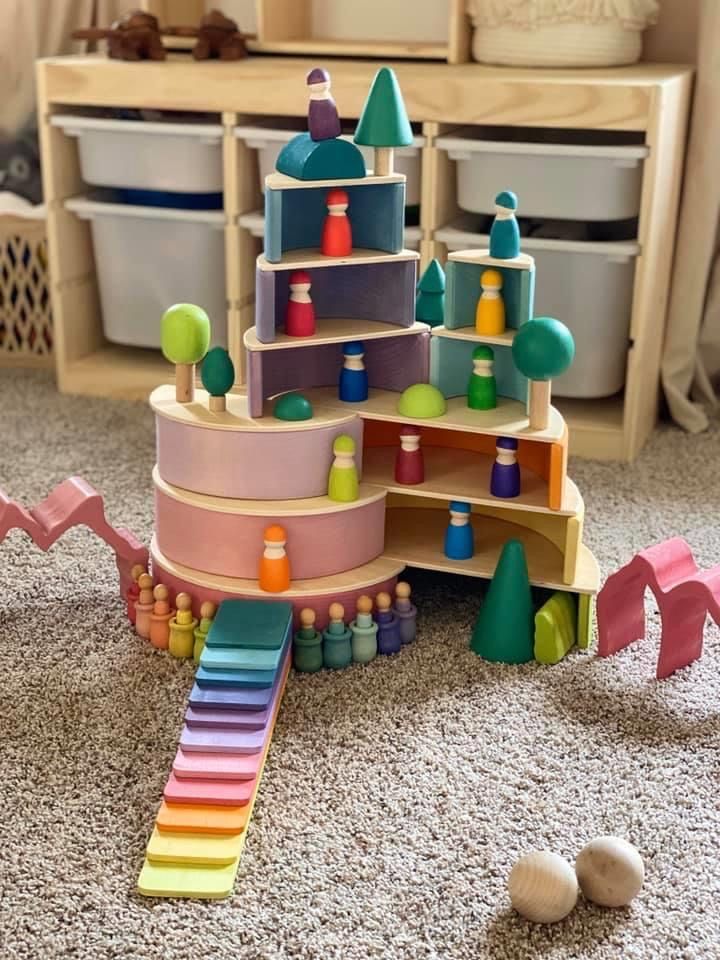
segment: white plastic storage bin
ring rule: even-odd
[[[95,262],[102,309],[104,333],[108,340],[119,344],[156,348],[160,347],[160,318],[167,307],[178,302],[191,302],[204,307],[212,322],[212,345],[227,346],[227,319],[225,290],[224,213],[217,211],[187,211],[168,208],[131,206],[77,197],[66,201],[66,208],[91,222]]]
[[[522,251],[534,257],[536,266],[534,316],[553,316],[567,325],[573,333],[576,346],[575,360],[567,373],[553,381],[553,393],[559,397],[596,398],[611,396],[622,389],[625,379],[636,258],[639,252],[639,244],[632,242],[593,242],[526,237],[521,240]],[[436,231],[434,239],[447,245],[448,251],[489,247],[489,237],[451,226]]]
[[[204,123],[152,122],[66,115],[54,115],[50,122],[78,140],[81,174],[86,183],[97,186],[191,193],[214,193],[223,191],[222,149],[222,125]]]
[[[636,136],[592,131],[564,131],[534,130],[513,131],[464,127],[436,139],[435,144],[457,162],[457,183],[458,205],[465,211],[487,214],[494,213],[494,197],[502,189],[511,189],[519,196],[519,216],[575,220],[605,221],[631,219],[639,215],[643,160],[648,154],[648,148],[641,144],[623,142]]]
[[[250,232],[252,236],[262,240],[264,237],[264,212],[259,210],[240,215],[238,219],[239,225]],[[404,234],[404,247],[409,250],[419,251],[421,239],[421,228],[418,226],[406,226]]]
[[[275,171],[277,158],[284,145],[307,126],[305,120],[287,120],[284,128],[269,125],[265,126],[259,123],[252,126],[237,126],[234,132],[236,137],[245,141],[248,146],[258,151],[258,160],[260,188],[264,191],[265,176]],[[421,149],[425,144],[425,137],[417,135],[408,147],[396,148],[395,153],[395,172],[406,175],[406,206],[416,206],[420,204],[421,190]],[[373,149],[369,147],[359,147],[364,157],[367,169],[371,169],[373,162]],[[352,134],[344,134],[343,139],[352,141]]]

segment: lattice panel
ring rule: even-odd
[[[52,366],[52,321],[47,260],[47,242],[44,222],[28,221],[15,218],[0,218],[0,363],[13,363]]]

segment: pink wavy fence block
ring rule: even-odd
[[[661,615],[662,627],[660,651],[656,671],[657,678],[662,679],[701,657],[706,616],[710,615],[720,625],[720,564],[706,571],[699,571],[688,544],[677,536],[640,552],[629,563],[608,577],[597,598],[598,655],[605,657],[613,654],[645,636],[644,593],[649,586],[655,596]]]
[[[11,529],[24,529],[39,548],[46,552],[69,528],[82,525],[86,526],[111,547],[115,554],[120,578],[120,593],[124,598],[131,581],[130,571],[136,563],[148,567],[148,549],[127,530],[111,526],[106,520],[102,496],[83,478],[75,476],[64,481],[55,488],[46,499],[30,510],[12,500],[0,488],[0,543]]]

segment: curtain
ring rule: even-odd
[[[716,0],[701,0],[697,76],[676,248],[662,366],[662,382],[672,417],[688,431],[698,432],[708,427],[709,417],[719,409],[718,389],[720,384],[720,145],[720,2]]]

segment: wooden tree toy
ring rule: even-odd
[[[518,203],[517,197],[512,191],[506,190],[498,194],[495,199],[496,214],[490,231],[490,256],[497,259],[514,259],[520,254],[520,235],[515,213]]]
[[[290,588],[290,566],[286,551],[287,536],[285,528],[276,524],[266,528],[264,532],[264,549],[260,559],[258,581],[261,589],[269,593],[282,593]]]
[[[458,560],[470,559],[474,553],[474,532],[470,522],[471,506],[468,502],[452,501],[449,506],[450,517],[444,540],[444,553],[449,559]]]
[[[386,592],[382,592],[377,595],[375,603],[377,610],[376,616],[378,628],[377,638],[378,654],[385,655],[391,655],[399,652],[401,648],[400,622],[392,609],[392,597]]]
[[[140,575],[146,572],[145,568],[140,564],[136,564],[131,569],[131,583],[126,593],[127,609],[128,618],[132,624],[135,624],[136,612],[135,605],[139,597],[140,589],[138,582]]]
[[[516,438],[500,437],[496,439],[496,458],[491,469],[490,486],[491,495],[500,498],[513,498],[519,496],[521,489],[521,480],[520,467],[517,461],[518,442]]]
[[[494,409],[497,405],[496,379],[494,373],[494,352],[490,346],[480,345],[473,350],[472,357],[473,368],[468,381],[467,404],[470,409],[481,410]]]
[[[135,605],[136,613],[135,627],[138,635],[145,639],[149,639],[150,635],[151,617],[154,605],[153,588],[152,577],[147,573],[143,573],[138,577],[139,596]]]
[[[356,618],[349,624],[352,632],[352,653],[353,661],[359,663],[368,663],[377,656],[377,642],[378,624],[372,619],[373,601],[368,595],[361,595],[356,602]]]
[[[405,645],[414,641],[416,637],[416,631],[417,609],[410,600],[411,588],[407,582],[401,581],[396,584],[395,591],[396,596],[394,608],[394,612],[398,619],[401,643]]]
[[[329,623],[323,634],[323,662],[325,667],[332,669],[339,669],[349,666],[352,662],[352,641],[353,631],[344,624],[344,607],[339,603],[332,603],[329,608]]]
[[[529,396],[529,414],[530,428],[536,430],[546,430],[549,424],[551,391],[551,380],[566,371],[574,360],[575,346],[571,332],[563,323],[552,318],[542,317],[528,321],[521,326],[512,343],[512,354],[515,365],[530,381]]]
[[[201,370],[201,380],[209,395],[208,404],[210,412],[224,412],[226,408],[226,395],[233,386],[235,378],[235,371],[233,363],[227,350],[218,346],[210,349],[203,360]]]
[[[192,616],[192,598],[188,593],[182,592],[176,596],[176,613],[169,623],[169,650],[172,655],[183,660],[193,656],[194,638],[194,633],[199,621]]]
[[[377,73],[373,81],[354,135],[354,143],[374,147],[374,176],[384,176],[394,173],[394,148],[412,144],[413,134],[407,115],[401,91],[394,70],[383,66]]]
[[[323,659],[322,634],[315,629],[316,613],[312,608],[303,608],[299,615],[300,626],[294,637],[293,648],[293,664],[296,670],[302,672],[315,673],[323,668]]]
[[[171,306],[163,315],[161,323],[161,343],[163,356],[176,366],[176,400],[180,403],[191,403],[194,398],[194,387],[195,365],[201,361],[207,352],[210,340],[210,321],[204,310],[197,305],[181,303]]]
[[[108,56],[113,59],[136,61],[148,59],[160,61],[166,59],[166,52],[163,45],[158,20],[154,15],[140,10],[133,10],[125,14],[111,24],[111,28],[99,28],[79,29],[72,32],[73,39],[94,41],[108,40]]]
[[[350,435],[340,434],[333,443],[333,451],[334,459],[329,472],[328,487],[328,497],[332,500],[340,502],[352,502],[358,499],[359,493],[359,481],[355,458],[356,445],[354,439]]]
[[[505,307],[501,292],[503,284],[503,278],[500,270],[490,269],[485,269],[481,275],[480,281],[482,291],[477,304],[475,322],[476,332],[481,335],[490,336],[496,336],[502,334],[506,327]]]
[[[333,139],[339,137],[341,133],[341,126],[335,101],[330,92],[331,81],[329,72],[324,69],[316,67],[307,74],[306,81],[309,95],[308,118],[308,131],[312,141],[319,141]]]
[[[557,854],[546,851],[535,851],[519,859],[512,868],[508,881],[508,890],[513,908],[526,919],[536,923],[553,923],[564,919],[575,907],[578,895],[578,882],[574,871],[570,864]]]
[[[196,37],[197,41],[192,50],[192,55],[195,60],[219,59],[225,61],[235,61],[247,57],[247,49],[244,34],[240,31],[237,23],[218,10],[211,10],[201,18],[199,27],[176,26],[163,29],[162,33],[169,36],[188,37]]]
[[[517,540],[509,540],[504,545],[492,580],[479,612],[472,635],[470,646],[473,651],[486,660],[514,664],[524,663],[534,659],[534,612],[526,559],[523,544]]]
[[[153,596],[154,600],[153,611],[150,617],[150,640],[152,645],[158,649],[167,649],[169,644],[169,636],[170,632],[169,623],[174,614],[169,603],[169,592],[166,586],[158,583],[153,590]]]
[[[329,190],[326,196],[327,214],[324,221],[321,236],[321,253],[325,256],[337,258],[350,256],[352,249],[352,228],[347,212],[349,205],[349,196],[346,190],[337,187]]]
[[[205,646],[206,640],[216,613],[216,605],[211,601],[206,601],[202,603],[200,610],[200,622],[194,631],[193,660],[198,665],[203,650]]]
[[[368,375],[364,362],[365,349],[362,341],[353,341],[344,344],[342,348],[343,356],[343,364],[340,372],[339,383],[339,400],[346,402],[363,402],[368,399],[369,385]]]
[[[394,470],[394,477],[396,482],[403,485],[416,485],[424,482],[424,456],[420,447],[421,437],[421,432],[419,428],[413,425],[406,424],[401,427],[399,432],[400,446],[396,455]]]
[[[292,337],[309,337],[314,335],[316,331],[316,322],[314,306],[310,295],[311,283],[310,274],[304,270],[298,270],[291,273],[289,279],[289,298],[285,316],[285,334]]]
[[[444,272],[438,260],[433,258],[423,273],[418,284],[415,308],[415,321],[427,323],[432,327],[442,325],[444,321],[446,280]]]

